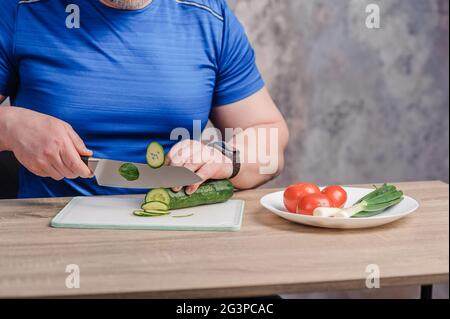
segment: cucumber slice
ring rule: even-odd
[[[137,210],[133,212],[133,216],[134,215],[138,217],[159,217],[164,216],[170,214],[168,213],[163,213],[165,214],[158,213],[154,213],[148,212],[141,210]]]
[[[129,181],[135,181],[139,179],[139,172],[138,168],[134,165],[130,163],[124,163],[119,169],[119,174],[124,178]]]
[[[169,209],[168,205],[167,205],[164,203],[155,201],[153,202],[145,203],[140,207],[145,211],[168,211]]]
[[[168,211],[164,211],[152,210],[147,210],[149,211],[143,211],[147,214],[154,215],[164,216],[165,215],[169,215],[172,214]]]
[[[163,166],[165,161],[165,156],[163,147],[158,143],[156,142],[152,142],[148,147],[146,157],[147,163],[150,167],[155,169],[159,168]]]
[[[170,207],[170,197],[166,189],[160,188],[152,190],[146,195],[145,200],[146,203],[153,202],[158,201],[156,202],[161,202],[165,204]]]

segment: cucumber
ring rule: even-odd
[[[214,204],[224,202],[228,200],[233,196],[234,190],[232,183],[228,180],[224,180],[220,181],[212,181],[204,183],[195,193],[190,196],[186,195],[183,191],[176,193],[169,189],[156,189],[149,192],[146,197],[150,200],[155,197],[164,197],[165,199],[159,204],[164,204],[168,207],[167,210],[172,210],[199,206],[202,205]],[[160,195],[165,193],[167,195]],[[148,203],[152,204],[153,202]]]
[[[145,198],[145,202],[147,203],[157,201],[157,202],[161,202],[169,206],[170,202],[170,198],[166,190],[161,188],[159,189],[155,189],[149,192],[148,193]]]
[[[153,202],[145,203],[141,206],[142,210],[147,211],[145,212],[154,211],[168,211],[169,209],[168,205],[164,203],[155,201]]]
[[[119,169],[119,174],[124,178],[129,181],[136,181],[138,178],[139,180],[139,172],[138,168],[134,165],[130,163],[124,163]]]
[[[151,168],[156,169],[157,169],[163,166],[165,161],[165,155],[163,147],[160,144],[156,142],[151,142],[147,149],[146,157],[147,163]]]

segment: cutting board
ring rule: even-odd
[[[93,197],[75,197],[65,206],[51,222],[51,227],[60,228],[99,229],[120,229],[143,230],[166,230],[189,231],[239,231],[241,227],[245,202],[241,200],[230,200],[224,203],[212,205],[208,205],[191,208],[172,211],[172,215],[152,218],[138,217],[133,215],[133,211],[139,209],[145,197],[139,198]],[[182,218],[174,218],[173,215],[187,215],[194,214],[193,216]]]

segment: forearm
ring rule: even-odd
[[[284,154],[289,138],[289,134],[288,129],[284,121],[256,126],[248,128],[240,133],[236,134],[230,142],[240,153],[241,157],[241,168],[240,173],[231,181],[237,189],[251,189],[266,183],[280,174],[284,167]]]

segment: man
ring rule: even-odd
[[[255,64],[254,53],[242,27],[224,0],[199,0],[193,1],[166,0],[2,0],[0,4],[0,102],[9,96],[12,107],[0,107],[0,150],[11,150],[21,164],[19,198],[137,193],[143,191],[101,187],[97,185],[88,168],[81,160],[80,155],[134,162],[144,162],[146,147],[150,141],[158,141],[168,153],[167,165],[185,166],[194,171],[204,180],[230,178],[236,188],[248,189],[266,182],[278,174],[283,168],[285,147],[288,141],[288,130],[284,120],[268,93]],[[194,121],[200,121],[203,130],[209,119],[223,132],[228,128],[242,128],[242,131],[227,141],[228,145],[206,145],[192,139],[179,142],[170,139],[171,132],[177,128],[187,128],[192,134]],[[269,129],[277,129],[276,150],[270,155],[277,164],[275,171],[261,174],[261,161],[244,161],[239,166],[235,159],[242,153],[257,153],[262,146],[242,137],[254,131],[258,138],[266,138],[269,145]],[[191,185],[185,189],[188,194],[195,192],[200,185]],[[193,161],[193,152],[205,154],[200,161]]]

